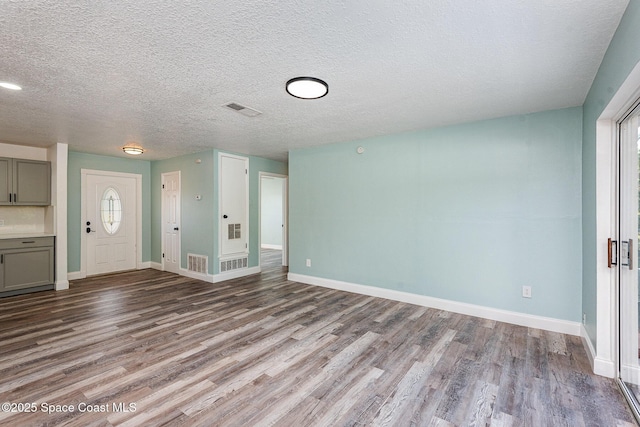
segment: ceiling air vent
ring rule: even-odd
[[[263,114],[259,111],[236,103],[227,103],[229,104],[224,104],[223,107],[230,109],[248,117],[254,117]]]

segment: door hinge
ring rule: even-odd
[[[248,169],[245,169],[245,174],[248,174]]]
[[[245,244],[245,248],[248,248],[248,244],[246,242]]]

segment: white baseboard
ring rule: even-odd
[[[70,281],[66,280],[55,281],[55,290],[57,291],[61,290],[65,290],[69,289],[69,282]]]
[[[261,273],[261,268],[258,266],[254,267],[250,267],[250,268],[234,270],[229,272],[221,273],[213,275],[213,283],[217,283],[223,281]]]
[[[590,338],[583,324],[581,326],[581,335],[583,346],[587,354],[593,372],[598,375],[610,378],[614,378],[616,374],[615,368],[615,364],[612,360],[608,360],[598,357]]]
[[[213,281],[214,276],[209,274],[193,272],[186,269],[180,268],[180,270],[179,274],[183,276],[191,278],[200,280],[211,283],[214,283],[214,279]]]
[[[151,261],[146,261],[148,262],[142,262],[138,264],[137,269],[144,269],[151,268]]]
[[[162,263],[153,262],[149,262],[149,267],[147,268],[151,268],[157,270],[163,271],[163,267]]]
[[[577,336],[581,335],[581,323],[546,317],[526,314],[437,298],[371,286],[352,283],[293,273],[288,273],[288,280],[371,296],[383,298],[423,306],[503,322],[555,332]]]
[[[67,279],[70,280],[78,280],[86,277],[86,273],[85,275],[82,271],[78,271],[74,272],[68,272],[67,275]]]
[[[264,249],[269,249],[282,250],[282,245],[266,244],[261,244],[261,248]]]

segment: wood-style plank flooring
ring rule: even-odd
[[[286,281],[286,270],[278,265],[277,251],[264,258],[263,274],[212,284],[150,269],[73,281],[69,291],[51,291],[0,299],[0,402],[8,402],[36,412],[0,412],[0,425],[139,426],[173,425],[196,426],[485,426],[615,426],[636,425],[614,381],[592,374],[580,338]],[[53,405],[74,405],[74,411]],[[268,258],[276,264],[265,268]]]

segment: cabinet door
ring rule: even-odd
[[[7,205],[11,204],[10,197],[9,195],[12,193],[12,158],[0,158],[0,205]]]
[[[54,280],[54,256],[52,247],[39,247],[39,248],[4,250],[0,253],[0,269],[3,285],[1,291],[7,291],[45,285],[52,284]]]
[[[50,206],[51,182],[51,168],[49,162],[36,161],[30,160],[14,159],[13,164],[14,196],[13,204],[18,205],[29,205],[31,206],[40,205]]]

